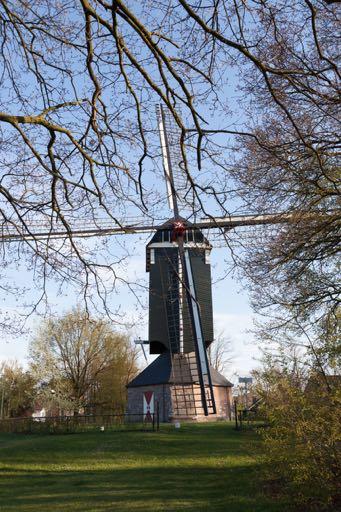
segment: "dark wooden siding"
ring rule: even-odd
[[[178,269],[178,248],[155,248],[155,263],[150,266],[149,316],[149,337],[151,354],[158,354],[166,350],[171,350],[176,353],[179,349],[179,313],[178,290],[179,283],[177,275]],[[200,306],[201,318],[204,339],[207,347],[213,340],[213,319],[212,304],[211,271],[210,265],[205,263],[205,249],[189,249],[193,277],[195,286],[196,296]],[[183,296],[184,352],[194,352],[194,342],[187,301],[185,293]]]
[[[179,340],[174,338],[174,333],[178,338],[179,328],[178,280],[177,278],[178,266],[178,253],[177,248],[157,248],[155,251],[155,263],[150,266],[149,312],[149,330],[150,354],[162,353],[162,346],[166,350],[170,350],[171,344],[174,349]],[[170,333],[172,338],[170,341]]]
[[[190,251],[190,256],[192,268],[194,282],[196,290],[196,294],[200,307],[202,325],[204,338],[207,346],[212,342],[214,337],[213,326],[212,290],[211,277],[211,265],[205,263],[205,251],[203,250],[199,251],[196,249]]]
[[[213,340],[213,321],[212,298],[211,275],[211,270],[210,265],[205,263],[205,249],[190,249],[189,251],[193,277],[196,294],[196,297],[200,307],[200,313],[204,339],[207,347]],[[185,302],[183,310],[184,330],[184,342],[185,352],[190,352],[194,350],[193,338],[187,302]]]

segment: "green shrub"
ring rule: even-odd
[[[280,480],[287,488],[296,503],[303,506],[303,510],[336,510],[340,490],[339,486],[340,476],[340,390],[338,382],[331,385],[321,376],[316,376],[305,386],[297,380],[285,374],[277,374],[276,379],[273,379],[264,396],[263,412],[267,415],[270,426],[262,431],[267,462],[271,478]]]

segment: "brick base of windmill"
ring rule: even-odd
[[[162,354],[127,385],[127,413],[139,417],[143,416],[146,421],[150,420],[158,403],[159,418],[160,422],[191,421],[205,421],[217,419],[231,419],[232,401],[232,384],[221,374],[214,369],[210,368],[217,413],[213,415],[205,416],[203,411],[198,405],[193,403],[193,393],[199,397],[200,391],[200,385],[195,383],[187,386],[173,380],[170,354],[167,352]],[[178,396],[181,391],[182,398],[185,393],[186,408],[179,404]]]

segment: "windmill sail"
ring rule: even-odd
[[[93,220],[67,219],[69,230],[55,222],[47,221],[25,220],[25,225],[19,222],[0,222],[0,241],[5,242],[16,242],[26,240],[45,240],[75,238],[83,238],[155,232],[163,227],[166,219],[159,220],[143,217],[135,217],[131,218],[123,218],[115,223],[111,220],[98,218]],[[192,229],[216,231],[220,232],[237,228],[246,228],[254,226],[272,226],[278,224],[286,224],[295,221],[295,218],[312,218],[315,214],[298,212],[280,212],[268,214],[248,214],[232,215],[225,217],[206,218],[196,221]]]
[[[174,200],[174,196],[175,192],[173,188],[173,183],[172,168],[169,151],[169,147],[168,136],[165,125],[165,118],[164,113],[162,107],[158,107],[157,110],[158,125],[162,155],[164,172],[167,190],[167,198],[169,207],[173,212],[175,207]]]
[[[169,207],[177,216],[181,208],[181,216],[189,215],[193,212],[194,206],[194,201],[188,177],[188,171],[186,172],[184,157],[182,150],[182,144],[181,131],[179,127],[169,111],[165,110],[161,105],[156,108],[164,172],[167,190],[167,196]]]

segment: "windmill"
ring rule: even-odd
[[[208,364],[207,349],[213,341],[213,324],[210,255],[212,246],[203,234],[203,230],[220,228],[225,229],[247,226],[288,222],[292,215],[288,213],[261,215],[243,215],[195,220],[190,223],[186,210],[187,206],[193,204],[193,198],[188,198],[191,188],[187,182],[180,142],[179,130],[169,114],[160,106],[157,110],[158,125],[170,218],[157,224],[139,219],[122,221],[117,227],[99,222],[95,226],[74,222],[72,226],[72,237],[104,236],[144,232],[154,233],[146,248],[146,267],[149,274],[149,335],[147,341],[139,341],[142,345],[149,345],[150,354],[159,355],[158,363],[153,362],[147,371],[141,372],[148,378],[141,382],[147,385],[157,384],[161,370],[166,374],[166,381],[172,384],[172,417],[186,417],[215,415],[217,411],[212,375],[212,370]],[[63,238],[70,238],[70,232],[56,225],[45,227],[43,223],[28,223],[22,226],[3,227],[0,237],[4,241]],[[150,393],[143,398],[150,409]],[[139,375],[135,380],[137,387],[142,379]],[[220,379],[214,373],[214,380]]]
[[[213,342],[213,321],[210,265],[209,260],[211,245],[196,225],[189,222],[180,214],[180,206],[188,191],[186,175],[182,167],[183,160],[180,148],[179,132],[161,105],[157,110],[157,114],[168,202],[172,217],[157,231],[147,246],[147,270],[150,274],[149,299],[149,345],[151,354],[161,354],[167,351],[170,356],[173,387],[173,412],[175,416],[194,416],[202,409],[205,416],[216,413],[216,406],[206,348]]]

